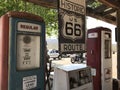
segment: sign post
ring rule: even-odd
[[[59,0],[58,9],[59,13],[58,18],[59,16],[59,49],[61,53],[77,53],[84,52],[85,50],[85,16],[86,12],[85,5],[85,0]]]

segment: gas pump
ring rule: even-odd
[[[93,86],[91,72],[91,68],[86,66],[85,64],[72,64],[70,65],[66,65],[58,67],[56,67],[54,71],[53,86],[53,90],[93,90]]]
[[[99,27],[97,28],[95,28],[88,30],[87,45],[87,65],[92,67],[93,82],[94,90],[112,90],[112,62],[111,47],[111,30],[107,28]]]
[[[9,12],[1,17],[0,20],[0,90],[44,90],[45,84],[45,63],[44,59],[45,43],[45,24],[42,18],[36,15],[31,14],[24,12]]]

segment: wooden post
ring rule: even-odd
[[[118,9],[117,12],[117,78],[120,79],[120,9]]]

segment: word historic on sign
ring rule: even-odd
[[[61,0],[60,3],[60,7],[67,10],[75,12],[81,14],[85,14],[85,10],[84,7],[78,4],[65,0]]]

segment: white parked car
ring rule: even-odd
[[[49,55],[51,59],[52,57],[55,61],[56,58],[61,59],[61,57],[58,50],[54,49],[50,50],[48,50],[48,55]]]

